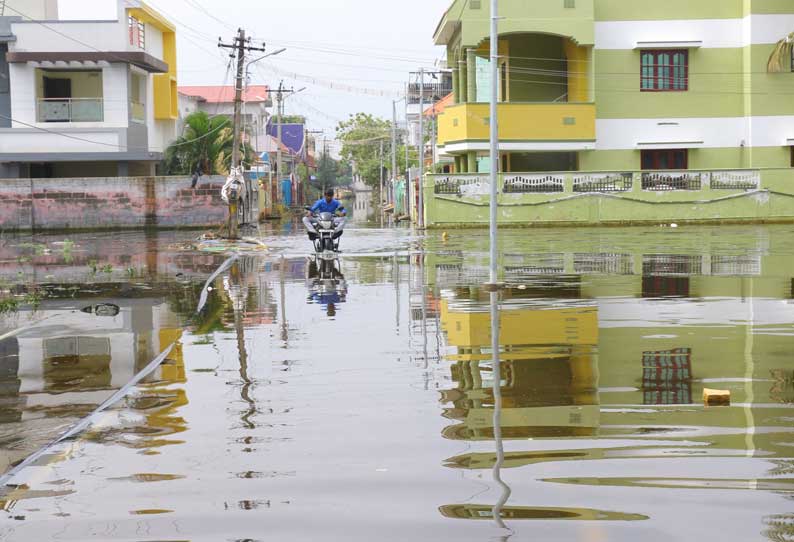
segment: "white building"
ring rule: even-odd
[[[113,20],[72,21],[58,19],[57,2],[52,0],[7,0],[0,22],[0,94],[0,177],[50,177],[152,175],[166,147],[176,137],[176,120],[178,116],[176,70],[176,37],[174,25],[154,10],[138,0],[117,0],[117,17]]]
[[[196,110],[204,111],[211,116],[223,115],[233,119],[234,109],[235,88],[232,84],[227,86],[179,86],[179,96],[180,130],[182,129],[185,117]],[[251,139],[247,142],[260,154],[267,150],[268,138],[266,131],[267,124],[270,117],[268,108],[272,106],[272,100],[270,96],[269,87],[262,85],[248,85],[242,95],[243,102],[242,121]]]

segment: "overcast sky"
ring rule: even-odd
[[[390,119],[394,94],[401,92],[410,72],[422,67],[431,68],[443,55],[443,48],[433,46],[432,36],[439,20],[452,0],[403,0],[396,2],[370,0],[146,0],[151,5],[177,24],[179,84],[223,84],[228,59],[217,48],[218,36],[229,42],[240,25],[259,41],[266,41],[269,52],[285,46],[287,51],[257,64],[252,73],[252,83],[276,86],[282,78],[287,87],[308,88],[285,102],[287,113],[305,114],[309,119],[310,128],[332,130],[338,120],[353,112],[364,111]],[[115,0],[60,0],[61,18],[114,18]],[[334,89],[331,85],[346,85],[355,89]],[[387,96],[371,96],[382,91]],[[397,111],[402,116],[402,102]],[[288,74],[298,74],[297,80]]]

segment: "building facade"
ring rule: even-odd
[[[615,2],[610,0],[501,0],[498,72],[501,170],[505,172],[568,171],[606,171],[765,168],[794,168],[794,73],[767,73],[767,62],[776,42],[794,30],[794,3],[786,0],[688,0]],[[447,47],[448,65],[452,68],[455,104],[440,115],[438,142],[442,152],[454,158],[457,172],[483,172],[489,170],[488,152],[490,83],[489,2],[474,0],[455,0],[437,27],[435,43]]]
[[[232,119],[234,114],[234,106],[235,90],[233,85],[226,86],[179,86],[180,114],[180,127],[184,125],[184,117],[197,110],[203,111],[211,116],[222,115]],[[267,144],[267,134],[266,129],[270,114],[269,109],[272,105],[269,88],[264,85],[247,85],[242,97],[244,104],[242,115],[243,124],[250,135],[249,143],[259,155],[264,151]]]
[[[168,144],[175,138],[178,113],[176,68],[176,31],[174,25],[143,2],[118,0],[115,20],[74,21],[57,19],[57,2],[43,0],[31,2],[7,1],[0,22],[0,52],[4,60],[0,63],[0,177],[64,177],[152,175]]]

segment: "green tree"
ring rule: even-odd
[[[767,69],[770,73],[790,72],[794,66],[792,66],[794,47],[794,32],[788,35],[776,43],[775,47],[769,58]]]
[[[231,158],[233,146],[233,127],[230,119],[222,116],[210,117],[206,112],[198,111],[186,116],[184,133],[172,143],[165,152],[164,168],[167,175],[189,175],[199,169],[206,175],[227,175],[231,165]],[[254,153],[250,145],[243,143],[241,147],[244,162],[251,163]]]
[[[382,142],[384,151],[384,165],[388,168],[391,131],[391,123],[364,113],[357,113],[345,121],[340,122],[336,129],[337,137],[342,143],[341,155],[344,160],[355,164],[358,172],[366,183],[372,186],[378,185],[380,181],[380,166],[381,160],[380,151]]]
[[[337,163],[328,153],[324,152],[320,157],[318,164],[317,178],[314,186],[320,190],[334,187],[338,185],[338,167]]]

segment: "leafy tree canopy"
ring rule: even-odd
[[[205,111],[197,111],[186,117],[183,134],[172,143],[165,152],[164,167],[167,175],[189,175],[198,170],[205,175],[227,175],[231,165],[231,158],[233,146],[233,127],[232,122],[228,117],[220,116],[210,117]],[[243,154],[243,160],[248,163],[252,162],[254,152],[250,145],[243,143],[241,150]]]

